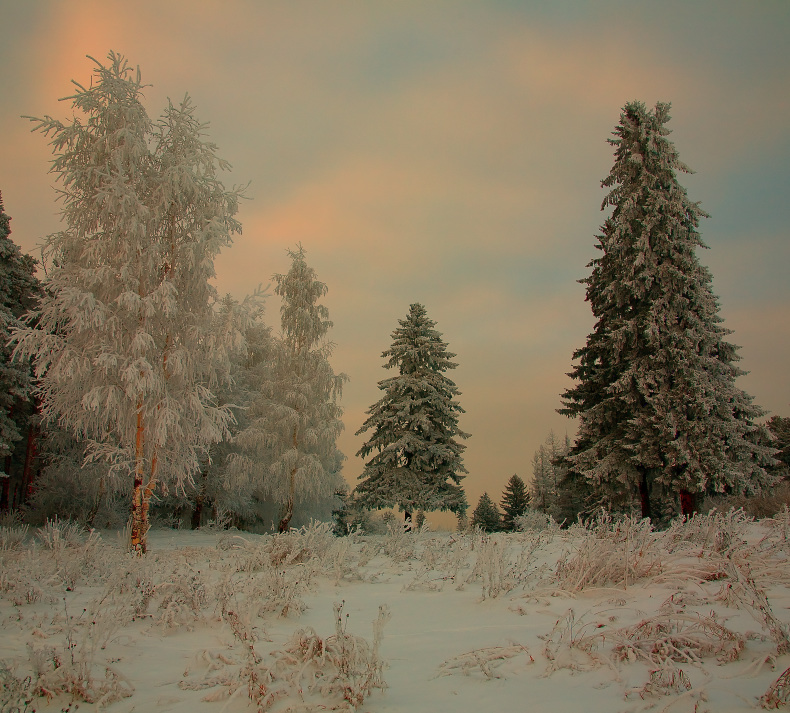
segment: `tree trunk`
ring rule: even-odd
[[[651,518],[652,515],[649,490],[649,486],[647,480],[647,473],[642,470],[639,485],[639,490],[641,506],[641,514],[642,518]]]
[[[283,514],[278,526],[278,532],[281,533],[287,532],[289,528],[289,524],[293,516],[294,504],[293,494],[284,505]]]
[[[10,453],[5,460],[4,470],[7,477],[0,478],[0,483],[2,484],[2,488],[0,492],[0,511],[7,511],[10,507],[10,489],[11,473],[12,457]]]
[[[101,502],[106,490],[103,476],[99,481],[99,489],[94,503],[86,518],[86,526],[89,528],[93,528],[94,521],[99,509]]]
[[[196,497],[191,517],[191,530],[197,530],[201,525],[202,515],[204,500],[202,493]]]
[[[10,473],[7,477],[0,478],[0,482],[2,485],[2,489],[0,493],[0,511],[5,511],[9,509],[10,505]]]
[[[31,424],[28,428],[28,434],[26,451],[22,477],[23,489],[23,500],[26,504],[31,498],[34,492],[33,481],[33,464],[37,455],[37,449],[40,426]]]
[[[295,490],[295,485],[296,467],[291,472],[289,478],[289,494],[287,502],[285,503],[282,516],[278,526],[278,532],[283,533],[288,531],[290,522],[292,518],[294,510]],[[296,431],[294,434],[294,447],[296,447]]]
[[[200,486],[195,500],[191,518],[191,529],[194,530],[198,529],[201,525],[203,511],[206,500],[207,483],[208,475],[207,470],[208,464],[201,474],[200,481]]]
[[[143,478],[143,452],[145,431],[142,410],[142,399],[139,400],[137,412],[137,423],[135,447],[135,465],[134,484],[132,497],[130,545],[131,551],[139,556],[145,554],[147,549],[147,531],[148,527],[147,516],[147,509],[144,509]]]
[[[697,494],[684,490],[680,491],[680,502],[682,515],[687,516],[692,516],[697,510]]]

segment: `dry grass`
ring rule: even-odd
[[[179,686],[186,690],[213,689],[203,697],[204,702],[235,698],[245,693],[258,712],[276,709],[279,702],[287,699],[290,703],[288,710],[354,710],[362,705],[373,689],[386,689],[383,673],[385,664],[379,653],[384,627],[390,617],[389,609],[382,604],[373,625],[373,637],[371,642],[348,631],[343,602],[334,604],[335,634],[321,638],[311,626],[296,630],[285,646],[270,653],[271,660],[265,660],[255,649],[257,638],[234,611],[227,612],[225,617],[232,629],[240,654],[206,651],[185,672]],[[201,678],[191,678],[192,668],[203,666],[206,670]],[[294,708],[293,699],[299,699],[299,704]]]
[[[782,511],[790,507],[790,482],[786,481],[781,483],[769,492],[756,496],[717,496],[706,498],[702,506],[703,512],[714,508],[720,511],[725,511],[742,509],[748,516],[756,518],[772,518]]]
[[[36,539],[8,534],[0,553],[0,597],[21,619],[5,623],[26,633],[23,617],[40,616],[32,647],[12,661],[0,662],[0,679],[17,708],[37,698],[65,695],[104,706],[134,692],[131,684],[105,651],[128,626],[160,635],[212,624],[228,648],[203,649],[188,663],[179,686],[200,692],[207,701],[249,700],[258,711],[350,710],[368,704],[371,693],[384,687],[384,663],[379,651],[387,609],[379,611],[371,640],[350,633],[342,604],[334,609],[334,631],[286,624],[301,615],[317,586],[338,586],[401,577],[403,597],[422,591],[439,592],[451,582],[457,591],[480,584],[480,607],[545,617],[542,642],[524,637],[525,644],[496,642],[447,659],[437,667],[439,675],[466,675],[481,680],[527,674],[527,665],[544,659],[546,677],[559,670],[609,672],[627,695],[667,698],[667,707],[699,702],[703,690],[688,688],[711,662],[726,665],[750,655],[753,662],[729,678],[757,674],[766,663],[790,652],[790,629],[772,599],[790,584],[790,511],[785,510],[759,524],[742,511],[716,512],[675,521],[666,531],[654,531],[646,520],[600,518],[584,527],[492,535],[472,532],[451,535],[391,528],[386,534],[334,538],[328,525],[316,524],[280,535],[253,537],[224,534],[215,548],[184,548],[136,559],[92,533],[73,532],[69,523],[49,522]],[[784,672],[759,700],[764,707],[784,705],[790,696],[790,673]],[[559,616],[557,597],[574,599],[574,608]],[[625,689],[628,667],[638,672],[637,687]],[[756,634],[738,626],[751,617],[760,625]],[[276,642],[269,637],[272,630],[280,631]]]
[[[447,660],[440,665],[437,675],[442,676],[451,675],[458,672],[465,676],[469,675],[478,668],[486,679],[501,678],[500,673],[495,669],[504,662],[519,656],[528,657],[530,665],[535,662],[526,647],[520,644],[513,644],[508,646],[496,646],[476,649]]]

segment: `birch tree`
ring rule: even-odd
[[[335,373],[329,361],[334,346],[326,337],[332,325],[327,308],[318,302],[329,290],[307,263],[304,249],[300,246],[294,251],[289,251],[291,266],[287,274],[274,274],[275,293],[282,298],[280,334],[271,340],[271,358],[259,363],[259,393],[251,399],[245,417],[249,423],[235,438],[230,472],[234,477],[253,481],[260,496],[280,504],[279,532],[288,531],[296,501],[327,499],[343,487],[341,469],[344,457],[335,443],[343,429],[342,412],[339,402],[347,375]]]
[[[132,478],[131,548],[140,555],[147,550],[148,511],[154,490],[189,483],[211,444],[226,436],[231,413],[217,404],[212,390],[228,375],[228,345],[238,341],[238,333],[218,333],[212,314],[218,297],[212,283],[215,257],[241,227],[235,219],[239,191],[226,191],[217,174],[229,166],[216,156],[216,147],[204,139],[205,127],[199,123],[188,95],[176,106],[170,102],[159,120],[152,123],[143,105],[141,77],[120,54],[109,53],[107,66],[95,60],[94,79],[87,88],[78,84],[70,99],[75,116],[65,123],[49,116],[33,120],[36,130],[49,137],[54,156],[51,169],[60,183],[63,230],[45,239],[44,254],[48,264],[45,298],[16,336],[16,354],[33,356],[44,421],[61,425],[88,442],[88,458],[108,460],[114,476]]]

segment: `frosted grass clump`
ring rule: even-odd
[[[554,520],[552,516],[538,510],[532,509],[527,509],[523,514],[514,518],[514,522],[518,531],[522,532],[537,531],[555,531],[559,530],[559,524]]]
[[[77,547],[82,545],[85,531],[83,527],[77,523],[71,520],[59,520],[56,516],[53,520],[47,519],[46,524],[42,527],[37,529],[36,537],[42,546],[46,549],[54,551],[60,551],[67,547]]]
[[[0,551],[17,549],[23,545],[28,535],[29,525],[20,525],[5,527],[0,527]]]

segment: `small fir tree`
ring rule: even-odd
[[[78,85],[72,100],[75,115],[69,124],[50,117],[35,119],[36,129],[48,136],[55,155],[52,168],[62,185],[64,230],[46,238],[45,255],[50,265],[42,305],[31,313],[29,326],[16,332],[16,354],[33,356],[44,421],[61,424],[88,441],[89,459],[106,459],[116,474],[128,473],[132,480],[131,548],[139,554],[146,552],[149,504],[156,488],[189,483],[211,445],[226,436],[232,413],[215,402],[214,389],[229,373],[229,346],[238,335],[216,332],[215,320],[214,258],[240,228],[235,216],[239,193],[225,190],[217,174],[228,165],[216,157],[216,146],[206,142],[188,96],[177,107],[170,103],[157,124],[150,120],[141,102],[143,83],[122,56],[110,52],[108,67],[96,61],[95,80],[88,88]]]
[[[343,537],[351,534],[359,530],[366,533],[370,528],[370,522],[369,511],[359,507],[354,493],[349,491],[348,486],[344,483],[342,488],[335,493],[338,504],[332,512],[333,526],[333,534],[338,537]]]
[[[486,491],[480,498],[478,503],[473,513],[471,523],[472,528],[478,527],[485,532],[495,532],[500,530],[502,521],[501,514]]]
[[[610,189],[601,208],[614,207],[597,240],[601,255],[591,262],[592,273],[584,281],[596,324],[585,345],[573,355],[578,362],[570,375],[577,383],[564,393],[562,413],[579,418],[578,436],[566,460],[573,477],[585,477],[599,503],[613,510],[641,512],[646,518],[660,511],[691,511],[699,494],[726,491],[752,493],[773,482],[764,469],[772,462],[770,448],[761,445],[763,430],[753,422],[762,411],[751,403],[753,399],[735,386],[737,349],[725,339],[729,333],[722,325],[709,271],[700,264],[695,251],[704,245],[697,230],[704,211],[688,198],[675,173],[690,171],[680,161],[675,147],[668,139],[669,104],[658,103],[652,111],[637,101],[626,104],[610,144],[615,147],[615,164],[602,185]]]
[[[398,370],[398,375],[381,381],[378,385],[385,395],[367,411],[368,417],[357,433],[373,432],[357,454],[364,458],[374,454],[366,463],[355,491],[361,504],[372,509],[400,506],[407,522],[415,510],[448,510],[460,514],[468,507],[460,482],[467,472],[461,459],[465,446],[457,440],[470,437],[458,428],[458,416],[463,410],[456,399],[459,394],[457,386],[443,373],[456,367],[441,335],[422,304],[412,304],[406,318],[399,321],[399,327],[392,333],[393,343],[382,355],[387,361],[385,368]]]
[[[501,508],[503,513],[502,520],[502,528],[506,531],[513,531],[516,529],[515,518],[524,514],[530,504],[530,495],[523,480],[515,473],[509,480],[503,493],[501,504]]]
[[[327,287],[306,263],[305,252],[301,246],[295,251],[288,251],[293,264],[287,274],[274,275],[275,293],[282,297],[280,336],[272,341],[272,363],[262,362],[259,392],[251,401],[246,416],[249,423],[236,437],[231,472],[241,473],[254,482],[257,491],[281,507],[278,529],[282,532],[288,529],[297,500],[329,499],[344,485],[340,473],[344,457],[335,444],[343,429],[342,410],[338,404],[347,375],[334,373],[329,361],[334,345],[325,338],[332,325],[326,307],[317,302],[327,293]]]

